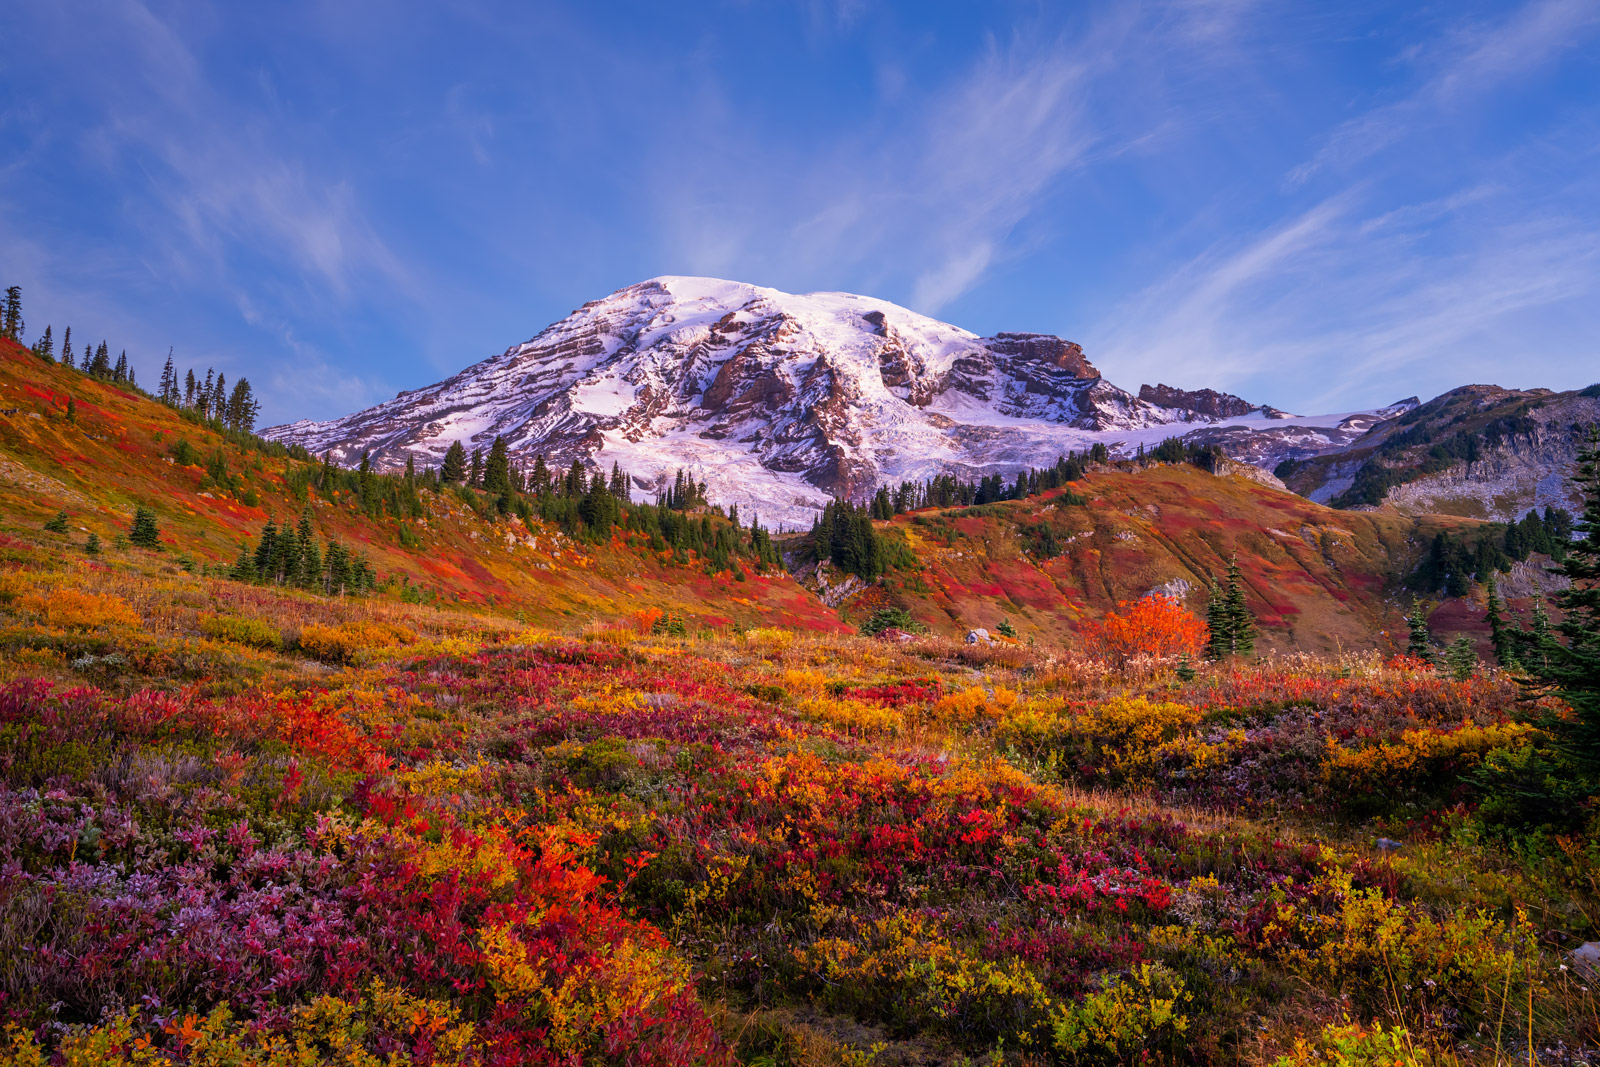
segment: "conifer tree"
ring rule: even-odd
[[[245,433],[253,432],[259,408],[259,402],[254,398],[252,388],[247,378],[241,378],[235,385],[227,403],[225,421],[230,428]]]
[[[1546,726],[1556,737],[1559,750],[1574,765],[1588,786],[1600,786],[1600,432],[1591,429],[1587,448],[1580,453],[1574,481],[1585,503],[1572,529],[1579,536],[1569,544],[1559,570],[1570,584],[1551,597],[1563,615],[1551,634],[1547,618],[1543,620],[1544,633],[1534,633],[1538,656],[1527,664],[1538,681],[1557,690],[1572,712],[1572,716],[1551,720]]]
[[[69,519],[66,511],[58,511],[57,515],[48,522],[44,524],[43,529],[50,532],[64,534],[68,532],[68,525]]]
[[[76,424],[76,408],[75,399],[70,396],[68,398],[66,413],[66,418],[69,424]]]
[[[101,540],[96,532],[91,531],[88,536],[85,546],[85,551],[87,555],[94,556],[100,555],[102,548]]]
[[[214,383],[212,394],[207,407],[208,417],[214,419],[225,420],[226,414],[227,389],[225,374],[219,372]]]
[[[141,505],[136,507],[136,511],[129,533],[129,542],[134,545],[149,548],[159,548],[159,531],[155,514]]]
[[[92,361],[86,369],[91,376],[103,379],[109,378],[112,372],[112,366],[109,355],[109,350],[107,341],[103,340],[96,348]]]
[[[482,470],[482,488],[490,494],[499,495],[509,494],[512,487],[511,483],[508,447],[503,437],[497,435],[493,442],[488,456]]]
[[[195,406],[198,384],[193,369],[189,368],[186,373],[183,406],[190,409]]]
[[[404,477],[407,488],[415,488],[417,481],[416,473],[415,469],[414,456],[407,454]]]
[[[3,317],[0,317],[0,335],[21,344],[25,325],[22,313],[20,286],[13,285],[6,289]]]
[[[1414,600],[1413,611],[1406,619],[1409,632],[1407,655],[1425,662],[1431,665],[1435,662],[1432,639],[1427,620],[1427,614],[1419,600]]]
[[[546,493],[550,486],[550,473],[544,457],[541,453],[536,457],[531,477],[531,491],[538,494]]]
[[[270,568],[274,554],[277,531],[275,524],[269,515],[268,520],[262,531],[254,556],[255,573],[261,578],[265,578]]]
[[[1208,658],[1214,661],[1219,661],[1231,653],[1233,646],[1230,618],[1225,595],[1213,577],[1207,602],[1205,619],[1208,629],[1208,636],[1206,652]]]
[[[227,574],[231,579],[244,582],[255,582],[259,576],[255,563],[255,554],[247,543],[241,547],[239,558]]]
[[[71,343],[71,328],[69,326],[64,329],[61,360],[62,364],[69,369],[75,369],[74,355]]]
[[[482,452],[480,448],[474,448],[470,455],[468,482],[473,488],[481,488],[484,469]]]
[[[178,382],[172,356],[172,351],[169,347],[169,354],[163,368],[159,385],[159,397],[160,401],[171,406],[176,407],[179,401]]]
[[[630,496],[627,476],[621,471],[619,463],[614,462],[610,478],[609,491],[618,501],[627,502]]]
[[[33,349],[36,356],[47,362],[54,362],[52,328],[48,323],[45,330],[35,343]]]
[[[1497,580],[1492,570],[1485,581],[1486,601],[1486,621],[1490,629],[1492,650],[1497,664],[1505,668],[1513,668],[1518,665],[1513,646],[1514,635],[1507,628],[1504,618],[1504,606],[1499,595]]]
[[[1235,555],[1230,557],[1230,562],[1226,577],[1225,609],[1227,617],[1227,629],[1230,654],[1249,655],[1253,653],[1257,630],[1244,593],[1242,576]]]
[[[114,383],[123,383],[127,381],[129,365],[124,349],[119,356],[113,368],[111,377]]]
[[[459,484],[467,477],[466,454],[461,442],[457,440],[452,442],[444,457],[440,473],[442,481]]]

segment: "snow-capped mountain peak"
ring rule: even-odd
[[[517,464],[529,464],[540,454],[552,468],[579,460],[601,467],[620,464],[646,492],[666,484],[680,467],[707,483],[713,499],[759,512],[768,523],[805,524],[829,497],[865,497],[879,485],[947,473],[971,477],[1052,463],[1058,455],[1096,441],[1171,436],[1170,424],[1239,422],[1238,403],[1222,409],[1208,390],[1205,405],[1188,404],[1177,389],[1144,400],[1105,381],[1076,344],[1048,335],[1002,333],[985,338],[883,300],[837,292],[799,294],[714,278],[665,276],[638,283],[586,304],[528,340],[438,383],[340,419],[275,426],[264,433],[351,465],[366,451],[380,467],[438,464],[452,442],[486,450],[497,436],[504,437]]]

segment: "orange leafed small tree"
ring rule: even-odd
[[[1085,638],[1091,653],[1120,665],[1138,655],[1147,655],[1157,659],[1167,659],[1186,654],[1193,656],[1200,653],[1207,633],[1205,625],[1197,616],[1185,609],[1175,597],[1153,592],[1134,602],[1120,601],[1116,609],[1089,627]]]

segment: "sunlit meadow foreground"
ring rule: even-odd
[[[650,633],[655,614],[572,638],[415,606],[310,601],[180,576],[160,581],[84,563],[5,579],[5,682],[0,688],[0,1000],[7,1064],[101,1064],[1284,1063],[1581,1062],[1600,1034],[1600,996],[1567,950],[1600,935],[1600,843],[1583,833],[1498,839],[1481,830],[1469,772],[1526,746],[1538,712],[1515,681],[1482,671],[1458,681],[1415,661],[1362,656],[1175,668],[1135,658],[1120,668],[1009,645],[967,647],[928,638],[899,643],[764,630],[670,637]]]

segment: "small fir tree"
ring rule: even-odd
[[[159,548],[159,530],[155,514],[141,505],[137,507],[128,537],[130,543],[139,547],[152,548]]]
[[[1478,666],[1478,659],[1474,642],[1467,635],[1461,635],[1445,649],[1444,662],[1452,677],[1458,681],[1464,681],[1470,678]]]
[[[1210,588],[1205,617],[1208,633],[1206,652],[1207,657],[1214,661],[1219,661],[1229,655],[1232,647],[1231,625],[1225,595],[1213,577]]]
[[[44,332],[31,348],[37,357],[47,362],[54,362],[54,345],[51,326],[47,324]]]
[[[1409,631],[1407,655],[1425,662],[1431,665],[1435,662],[1432,638],[1428,625],[1427,614],[1420,600],[1414,600],[1413,611],[1406,619]]]
[[[88,536],[85,546],[85,551],[88,556],[97,556],[101,554],[102,548],[101,540],[96,532],[91,531]]]
[[[69,517],[65,511],[59,511],[56,516],[46,523],[42,529],[54,533],[64,534],[68,532],[68,528]]]
[[[69,326],[64,329],[61,360],[62,365],[70,369],[75,369],[75,361],[71,341],[71,328]]]
[[[452,441],[444,457],[440,472],[441,479],[446,482],[460,484],[466,477],[467,471],[465,450],[460,441]]]
[[[1249,655],[1253,653],[1257,630],[1253,615],[1249,609],[1244,592],[1242,576],[1235,556],[1231,556],[1227,579],[1226,606],[1232,655]]]

